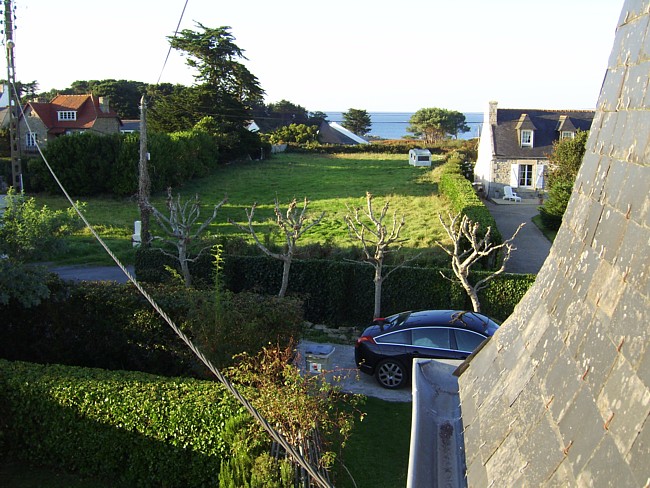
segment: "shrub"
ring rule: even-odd
[[[54,365],[42,365],[0,360],[0,437],[3,441],[1,454],[66,469],[80,474],[111,480],[116,486],[165,487],[198,487],[218,484],[220,461],[228,458],[231,449],[223,435],[224,426],[230,418],[241,415],[242,410],[219,383],[188,379],[164,378],[137,372],[109,371]]]
[[[46,206],[37,208],[35,199],[31,197],[27,198],[24,194],[16,194],[14,189],[10,188],[5,198],[6,207],[0,227],[0,255],[6,254],[19,261],[29,261],[38,260],[46,257],[52,252],[63,247],[65,243],[62,237],[68,235],[82,227],[82,223],[73,209],[52,211]]]

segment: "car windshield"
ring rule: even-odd
[[[475,312],[461,312],[463,313],[458,313],[453,316],[451,323],[460,322],[469,328],[478,327],[486,332],[493,333],[499,328],[499,324],[486,316]]]
[[[409,312],[404,312],[399,314],[393,315],[387,318],[384,323],[384,327],[389,328],[395,327],[400,325],[404,323],[408,318],[411,314],[410,310]]]

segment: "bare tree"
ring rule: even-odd
[[[474,312],[480,312],[480,302],[478,296],[478,292],[486,287],[491,280],[505,271],[506,264],[510,258],[512,251],[516,250],[512,243],[520,230],[525,224],[521,223],[511,237],[496,246],[491,240],[491,227],[488,227],[483,237],[479,235],[480,226],[478,222],[471,221],[466,215],[460,214],[453,216],[449,215],[450,222],[446,223],[441,214],[437,214],[441,223],[452,242],[453,247],[449,248],[437,241],[436,244],[452,258],[452,271],[467,293],[471,300]],[[472,266],[481,259],[502,249],[504,252],[500,268],[472,285],[469,279],[469,273]],[[441,272],[444,277],[453,281],[452,279],[447,277]]]
[[[253,216],[258,203],[254,203],[250,210],[246,208],[247,220],[248,218],[247,226],[243,226],[229,219],[228,221],[243,231],[249,233],[253,238],[257,246],[268,256],[283,261],[283,273],[281,287],[278,296],[284,297],[288,287],[290,269],[296,248],[296,243],[298,239],[314,226],[319,224],[325,215],[325,211],[317,218],[308,223],[306,213],[309,202],[305,196],[302,209],[298,210],[296,198],[291,201],[286,212],[282,213],[277,197],[275,200],[274,210],[276,223],[284,233],[286,245],[284,252],[280,253],[275,253],[271,251],[261,242],[256,233],[253,226]]]
[[[361,242],[363,254],[363,260],[374,268],[375,272],[373,281],[375,286],[374,309],[373,315],[375,319],[381,316],[381,295],[383,281],[387,279],[390,274],[416,257],[410,259],[393,268],[384,275],[383,266],[385,257],[390,253],[397,252],[406,240],[399,237],[401,231],[405,224],[404,215],[398,220],[396,212],[393,212],[392,224],[389,229],[384,223],[389,209],[389,201],[385,203],[379,215],[375,214],[373,207],[373,194],[366,192],[366,210],[362,213],[360,208],[348,209],[350,213],[344,217],[350,236]]]
[[[200,201],[198,195],[182,203],[180,193],[175,200],[169,187],[167,199],[167,208],[169,212],[169,217],[158,211],[155,207],[151,206],[151,212],[167,237],[153,236],[153,239],[157,239],[176,247],[177,253],[173,254],[162,249],[160,251],[178,261],[180,265],[183,278],[186,286],[191,286],[192,279],[189,269],[189,263],[195,261],[204,251],[210,247],[209,245],[201,249],[192,258],[189,249],[190,243],[198,238],[207,227],[216,217],[218,211],[227,201],[227,196],[214,207],[213,214],[207,219],[193,232],[192,230],[200,216]]]

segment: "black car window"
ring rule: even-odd
[[[411,334],[410,330],[403,330],[391,333],[385,334],[381,336],[375,338],[375,342],[382,344],[411,344]]]
[[[422,328],[412,329],[413,341],[413,346],[423,347],[427,347],[445,349],[450,349],[450,330],[445,327],[432,327],[430,328]]]
[[[486,338],[479,334],[472,331],[462,330],[455,329],[455,334],[458,347],[458,350],[467,352],[471,352],[475,350],[478,345]]]

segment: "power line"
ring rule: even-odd
[[[168,51],[159,76],[157,81],[156,84],[159,84],[163,73],[171,53],[172,48],[171,43]],[[182,11],[173,37],[175,38],[177,35],[184,15],[186,8],[188,4],[189,0],[186,0]]]

